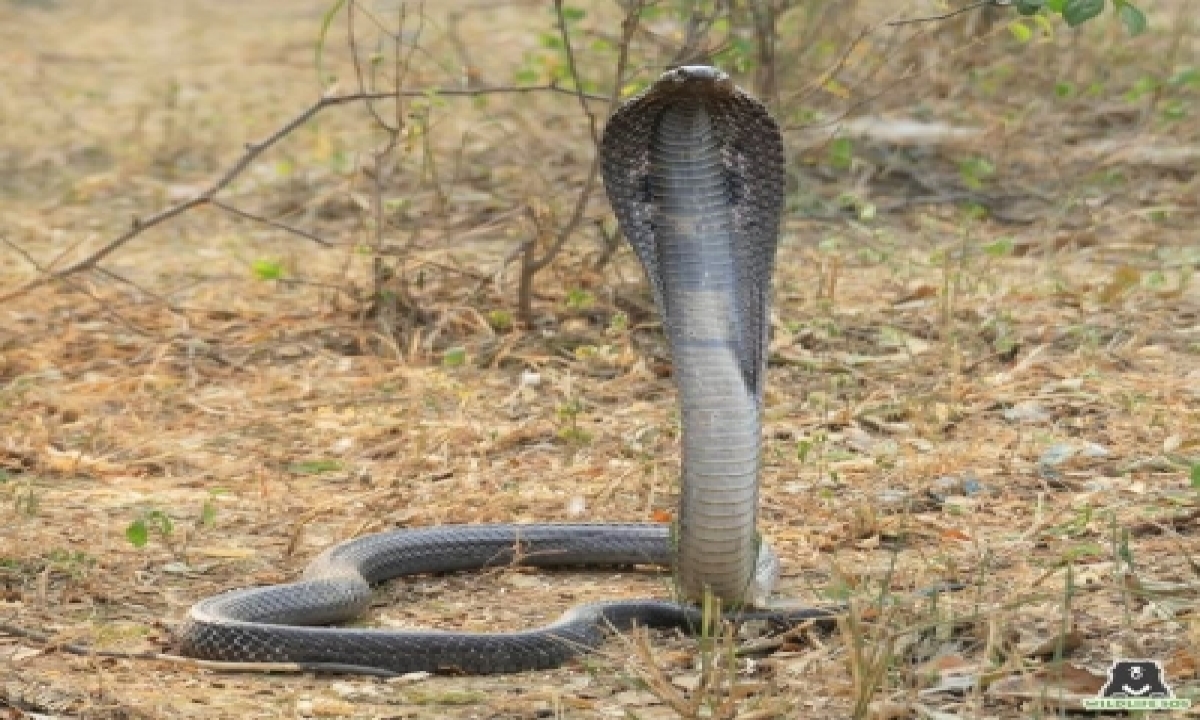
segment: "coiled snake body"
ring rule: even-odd
[[[783,151],[779,130],[764,107],[712,67],[688,66],[669,71],[644,92],[622,104],[606,126],[601,154],[605,186],[622,228],[646,270],[671,346],[682,417],[682,484],[678,534],[659,524],[555,524],[452,526],[397,531],[357,538],[333,547],[314,560],[297,583],[234,591],[203,600],[192,607],[178,634],[184,653],[202,659],[250,662],[290,662],[329,667],[347,665],[401,672],[451,670],[483,674],[552,667],[602,642],[604,626],[697,627],[701,614],[693,605],[659,600],[606,602],[575,607],[549,626],[525,631],[492,634],[313,627],[351,619],[368,608],[371,584],[404,575],[473,569],[514,562],[539,566],[671,565],[685,600],[697,601],[708,590],[730,607],[762,607],[778,573],[778,559],[756,536],[761,404],[766,367],[768,297],[784,191]],[[826,610],[742,611],[734,616],[788,622],[830,615]]]

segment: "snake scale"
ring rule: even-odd
[[[778,574],[778,558],[758,537],[756,528],[761,410],[765,376],[770,283],[784,195],[784,153],[779,129],[763,105],[733,84],[725,73],[707,66],[684,66],[668,71],[643,92],[623,103],[608,122],[600,151],[605,187],[622,229],[644,267],[667,333],[681,405],[682,475],[678,533],[654,524],[554,524],[450,526],[402,530],[360,537],[334,546],[312,561],[298,582],[227,592],[193,605],[177,634],[184,654],[208,660],[301,663],[318,669],[373,668],[397,673],[452,670],[477,675],[554,667],[602,643],[606,626],[625,630],[633,626],[696,628],[702,619],[695,603],[708,591],[739,611],[729,616],[789,623],[831,616],[827,610],[746,610],[763,606]],[[517,562],[547,567],[658,565],[672,567],[684,602],[641,600],[603,602],[574,607],[552,624],[535,629],[495,634],[323,627],[359,616],[370,604],[372,585],[398,576],[468,570]]]

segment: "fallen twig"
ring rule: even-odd
[[[938,21],[949,19],[968,12],[988,6],[1006,7],[1011,5],[1011,0],[979,0],[979,1],[943,14],[932,16],[890,21],[885,24],[889,26],[897,26]]]
[[[212,205],[241,218],[265,224],[295,235],[311,240],[325,247],[333,247],[334,243],[307,231],[270,218],[246,211],[211,197],[208,202]]]

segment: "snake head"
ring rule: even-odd
[[[662,74],[655,84],[655,89],[671,91],[687,90],[692,91],[715,91],[723,93],[732,92],[734,85],[728,74],[714,67],[702,65],[687,65],[674,68]]]

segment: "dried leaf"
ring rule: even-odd
[[[1192,647],[1185,647],[1172,654],[1164,664],[1164,670],[1169,677],[1176,679],[1190,679],[1200,676],[1200,648]]]
[[[991,684],[987,691],[988,695],[998,699],[1021,701],[1043,700],[1049,705],[1066,709],[1078,709],[1082,700],[1095,698],[1107,680],[1107,674],[1097,674],[1088,669],[1069,664],[1063,664],[1042,669],[1027,675],[1016,675],[1001,679]]]
[[[943,528],[939,534],[942,539],[961,541],[971,541],[971,536],[963,531],[952,528]]]
[[[1122,265],[1114,270],[1110,280],[1100,292],[1099,299],[1105,304],[1112,304],[1121,298],[1130,290],[1141,283],[1141,273],[1137,268],[1126,265]]]
[[[1043,640],[1024,653],[1029,657],[1036,658],[1050,658],[1060,653],[1064,655],[1068,654],[1082,646],[1084,641],[1083,633],[1077,631],[1071,631],[1063,635],[1059,635]]]
[[[897,702],[876,700],[868,706],[868,717],[872,720],[900,720],[903,718],[912,718],[913,714],[912,704],[904,702]]]
[[[79,452],[67,451],[61,451],[49,446],[45,446],[42,461],[45,469],[56,473],[87,475],[100,477],[116,475],[129,472],[125,466],[117,464]]]

